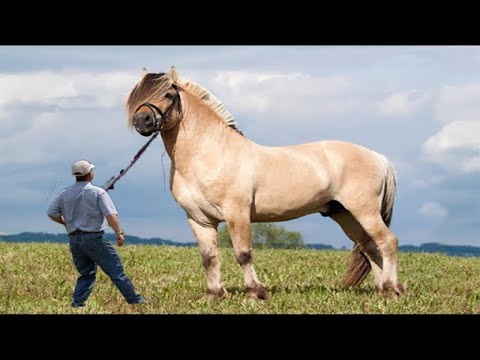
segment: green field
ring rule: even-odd
[[[232,249],[222,249],[223,282],[229,294],[228,298],[218,301],[207,301],[202,299],[205,289],[205,275],[197,248],[186,248],[162,246],[127,246],[119,249],[127,273],[140,293],[150,300],[154,300],[153,304],[132,306],[127,304],[118,291],[101,270],[97,277],[97,282],[85,308],[70,308],[71,294],[77,277],[67,245],[59,244],[24,243],[20,244],[0,243],[0,314],[242,314],[305,314],[398,313],[402,314],[467,313],[480,313],[480,258],[461,258],[435,254],[417,253],[399,253],[399,277],[406,287],[407,294],[399,299],[392,298],[385,300],[374,292],[371,274],[362,286],[356,289],[343,289],[340,283],[347,266],[349,251],[286,250],[255,250],[254,255],[256,269],[259,277],[269,290],[271,297],[268,301],[252,301],[245,298],[242,271],[235,261]]]

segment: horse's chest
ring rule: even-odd
[[[176,202],[196,221],[205,221],[209,218],[221,219],[222,217],[218,207],[213,204],[209,196],[210,194],[197,185],[192,183],[187,182],[180,176],[176,176],[172,184],[172,194]]]

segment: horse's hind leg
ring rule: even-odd
[[[348,210],[342,209],[343,210],[329,216],[336,222],[337,222],[345,233],[355,244],[352,254],[352,258],[350,267],[347,272],[344,281],[344,286],[356,286],[361,284],[371,269],[374,276],[375,287],[380,290],[383,281],[382,274],[383,259],[375,244],[356,219],[352,215]]]
[[[397,251],[398,241],[396,237],[385,223],[378,211],[375,215],[360,210],[352,214],[364,230],[373,241],[381,254],[383,261],[381,281],[379,285],[377,282],[377,288],[383,295],[387,294],[389,289],[392,289],[397,295],[404,294],[404,287],[398,282],[397,275]]]
[[[207,287],[206,298],[222,298],[226,296],[227,292],[221,283],[221,273],[220,264],[221,266],[217,242],[217,227],[212,225],[211,227],[202,226],[190,218],[188,220],[190,224],[197,241],[201,255],[203,265],[206,271],[207,281]]]
[[[249,215],[243,216],[236,214],[236,216],[225,220],[227,224],[231,237],[236,259],[244,273],[244,279],[247,297],[254,299],[262,299],[264,300],[268,298],[268,293],[265,287],[258,279],[253,263],[251,231],[251,225]]]

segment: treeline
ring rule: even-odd
[[[437,253],[441,253],[452,256],[471,257],[480,257],[480,247],[469,246],[463,245],[448,245],[437,243],[425,243],[419,246],[405,245],[399,246],[399,250],[405,252],[416,252]]]
[[[0,241],[9,242],[35,242],[58,243],[67,243],[69,240],[67,233],[60,234],[29,232],[21,232],[23,233],[8,235],[0,235]],[[196,246],[196,243],[191,242],[187,243],[182,243],[160,238],[142,238],[126,234],[125,237],[126,244],[158,245],[183,246],[183,247]],[[106,233],[105,236],[109,241],[113,242],[117,239],[113,233]]]

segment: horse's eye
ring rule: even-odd
[[[165,98],[172,100],[174,99],[174,95],[170,93],[167,93],[165,96]]]

